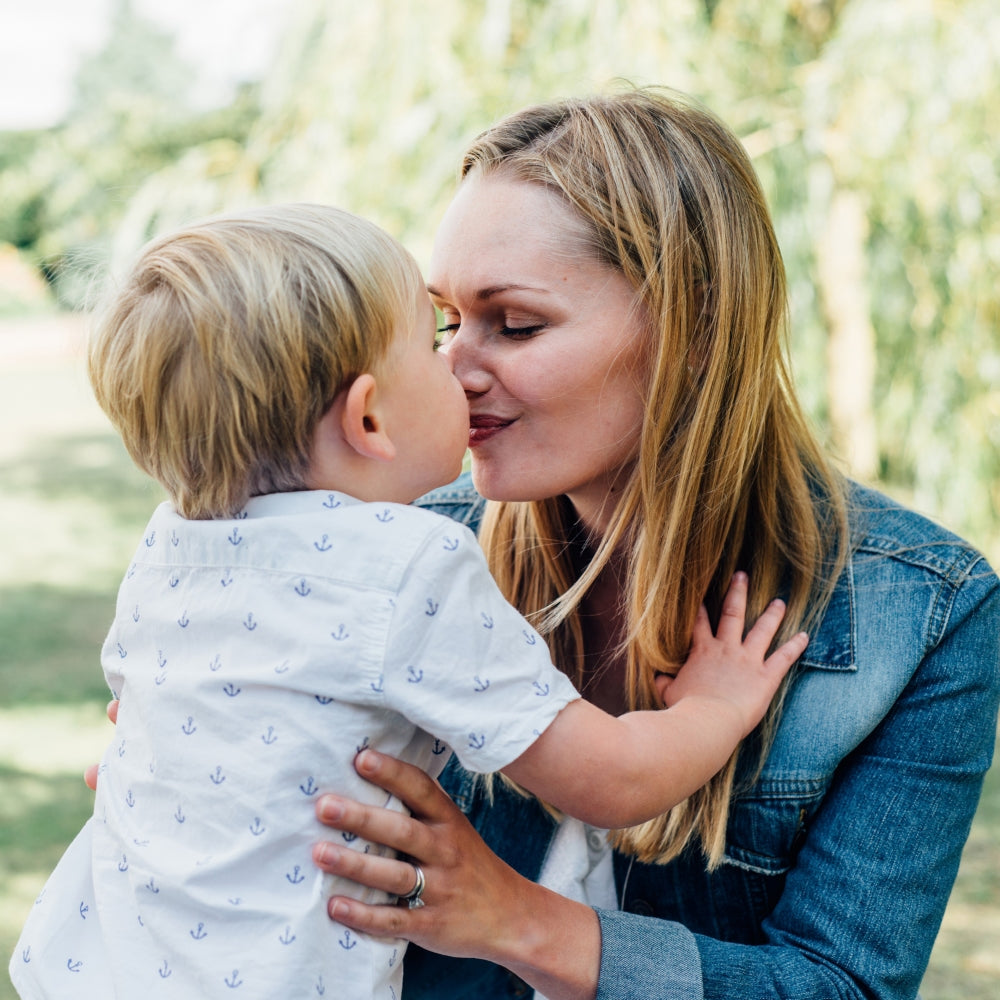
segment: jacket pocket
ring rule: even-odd
[[[828,779],[773,779],[759,782],[749,793],[736,798],[731,808],[727,829],[727,841],[724,863],[767,876],[784,875],[792,866],[806,835],[810,819],[818,808],[828,785]]]

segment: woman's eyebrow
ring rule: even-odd
[[[548,290],[542,287],[515,283],[510,283],[486,287],[476,291],[474,297],[477,301],[483,301],[502,293],[510,291],[529,291],[541,294],[548,294]],[[431,285],[426,285],[427,290],[430,295],[437,298],[445,298],[442,294]]]

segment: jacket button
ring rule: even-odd
[[[511,986],[511,996],[518,999],[529,997],[533,992],[527,984],[513,973],[508,973]]]

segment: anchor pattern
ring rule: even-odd
[[[289,963],[306,995],[338,996],[350,963],[378,969],[379,996],[399,998],[404,947],[340,929],[316,967],[301,964],[315,941],[305,909],[315,894],[315,871],[307,850],[287,846],[313,815],[313,804],[324,789],[351,792],[353,754],[370,745],[380,749],[405,716],[432,731],[410,745],[436,775],[453,749],[473,769],[494,770],[529,745],[573,694],[565,678],[551,667],[544,641],[504,602],[489,578],[480,550],[466,530],[418,509],[384,504],[366,505],[334,493],[289,495],[296,504],[310,498],[315,507],[276,548],[257,519],[257,502],[277,503],[281,497],[254,498],[233,522],[186,522],[173,515],[154,516],[129,568],[103,658],[110,685],[136,706],[101,765],[103,786],[116,789],[98,809],[109,828],[127,830],[103,871],[86,877],[128,880],[136,891],[133,927],[174,919],[173,944],[145,957],[149,975],[167,1000],[190,996],[189,962],[209,970],[224,995],[259,996],[257,961]],[[44,891],[15,954],[22,969],[58,963],[62,977],[75,976],[81,993],[98,968],[82,934],[61,939],[58,950],[47,945],[46,932],[75,925],[99,933],[102,916],[82,890],[67,895]],[[193,920],[173,908],[185,885],[157,865],[165,836],[194,845],[190,873],[212,901]],[[263,899],[282,900],[279,914],[258,937],[245,928]],[[254,783],[262,772],[295,796],[273,809]],[[178,780],[168,760],[181,753],[195,779]],[[341,834],[345,850],[377,850],[353,833]],[[316,733],[315,758],[302,756],[301,732]],[[250,935],[237,951],[226,943],[237,926]],[[217,819],[229,815],[226,847],[219,847]],[[74,921],[45,916],[69,905]],[[260,864],[259,850],[273,851],[278,863]],[[246,865],[232,864],[232,850],[243,851]],[[153,720],[154,732],[143,732],[137,720]],[[329,751],[330,733],[344,735]],[[150,760],[160,763],[153,779]]]

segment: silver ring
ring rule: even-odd
[[[418,908],[424,906],[425,904],[421,897],[426,885],[424,873],[418,864],[411,863],[415,874],[415,883],[412,889],[407,893],[400,896],[399,899],[407,901],[409,909]]]

